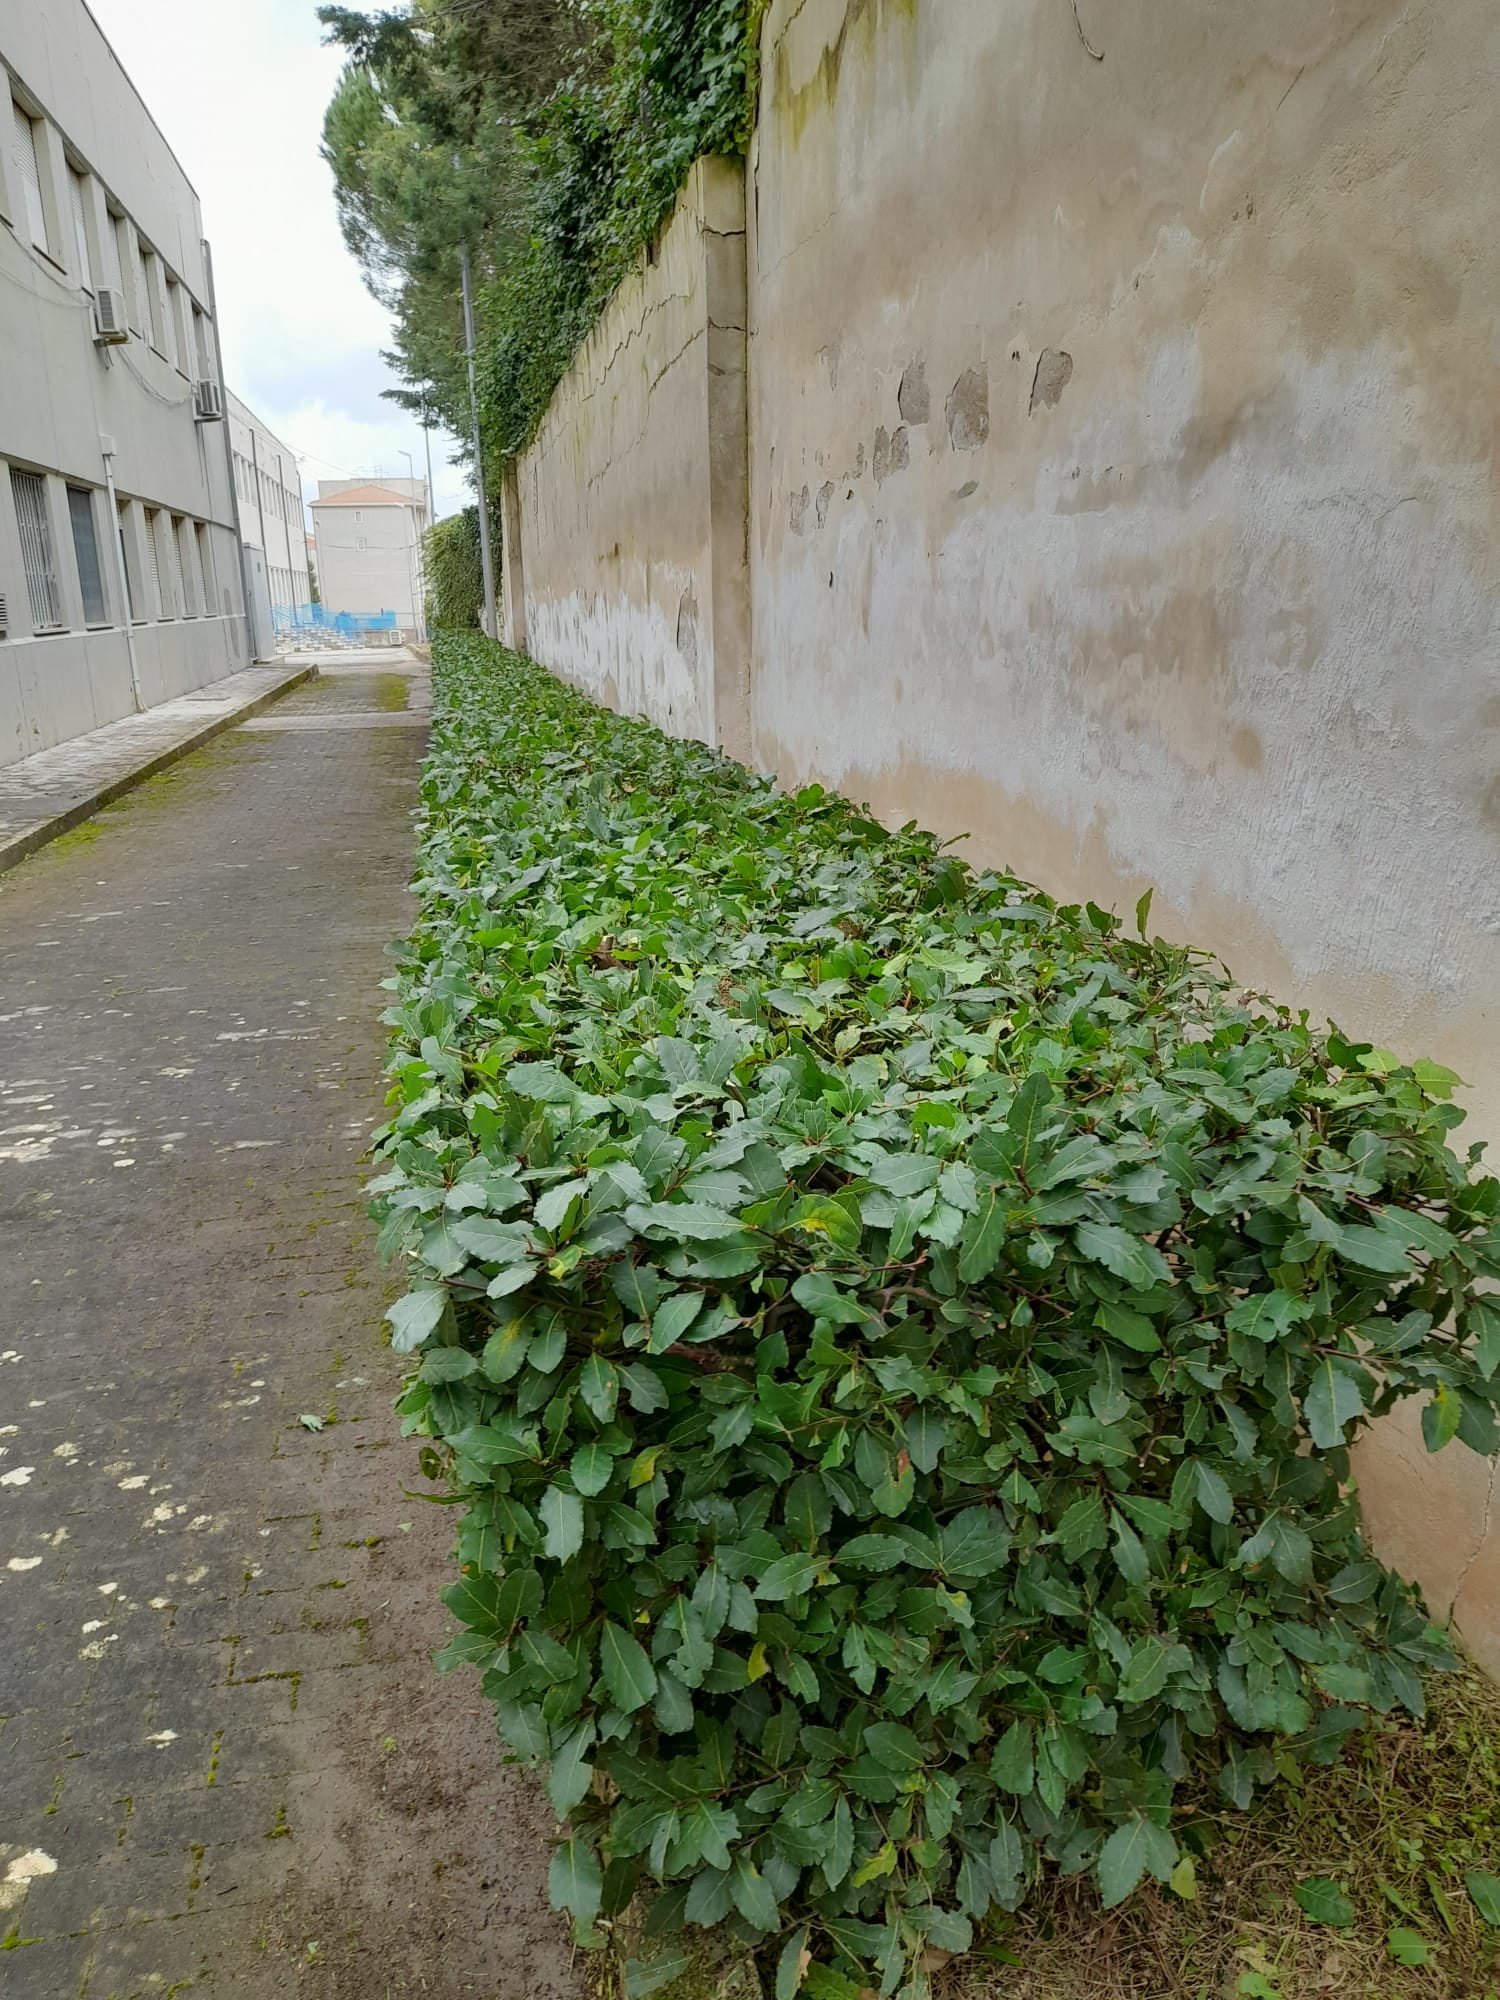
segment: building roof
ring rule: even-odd
[[[344,489],[334,494],[321,497],[310,503],[315,508],[387,505],[409,506],[418,503],[377,484],[367,484]]]

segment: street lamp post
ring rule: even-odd
[[[425,642],[427,636],[425,622],[425,551],[420,528],[415,537],[415,565],[414,612],[419,640]],[[413,454],[403,449],[398,454],[407,458],[411,484],[416,485]],[[411,579],[412,560],[409,555],[409,583]],[[430,509],[430,489],[428,503]]]

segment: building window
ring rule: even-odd
[[[71,166],[68,171],[70,199],[75,236],[80,281],[84,289],[91,292],[95,289],[86,218],[86,189],[83,175]]]
[[[177,520],[158,512],[157,518],[158,530],[165,544],[165,560],[164,568],[170,599],[170,608],[165,615],[180,619],[188,615],[185,587],[176,532]]]
[[[207,323],[204,315],[195,304],[192,309],[194,348],[199,378],[208,379],[211,373],[207,335]]]
[[[362,523],[362,511],[358,510],[355,510],[354,515],[354,520],[356,524]]]
[[[185,616],[193,619],[199,612],[197,593],[193,585],[193,561],[188,537],[189,533],[188,524],[183,517],[174,517],[172,521],[174,570],[180,588]]]
[[[160,516],[158,510],[147,508],[145,512],[146,544],[151,588],[149,601],[154,604],[158,620],[171,617],[164,594],[164,566],[158,540],[158,527]]]
[[[38,145],[37,122],[13,99],[14,142],[13,153],[21,183],[22,197],[29,239],[34,246],[46,253],[49,249],[40,167],[40,150]]]
[[[112,286],[124,296],[120,232],[123,226],[123,218],[112,210],[107,213],[107,225],[101,242],[102,258],[104,269],[104,282]]]
[[[143,249],[141,253],[142,277],[145,295],[143,330],[149,330],[150,345],[164,359],[168,354],[166,335],[163,322],[163,304],[160,294],[158,274],[159,261],[154,251]]]
[[[129,262],[132,276],[131,327],[139,336],[145,337],[150,323],[147,302],[147,277],[143,252],[138,235],[126,225],[130,249]]]
[[[36,474],[12,469],[11,481],[21,543],[22,559],[34,631],[61,630],[63,622],[61,596],[58,584],[44,480]]]
[[[196,524],[194,529],[199,573],[202,586],[202,601],[206,615],[212,615],[214,599],[214,575],[208,530],[204,524]]]
[[[183,313],[183,292],[177,280],[168,277],[166,283],[167,305],[167,326],[169,345],[169,357],[184,377],[190,377],[191,365],[186,324]]]
[[[135,560],[126,535],[126,510],[128,503],[121,500],[118,504],[117,530],[121,563],[124,574],[127,603],[127,616],[132,623],[137,622],[139,615],[137,611],[137,586]]]
[[[356,539],[355,545],[357,552],[365,552],[367,547],[367,542],[365,538],[361,537]]]
[[[85,625],[102,625],[108,622],[99,551],[96,534],[92,492],[88,489],[69,486],[68,501],[73,541],[81,588]]]

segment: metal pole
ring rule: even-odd
[[[478,411],[475,365],[475,341],[469,252],[466,244],[461,250],[461,269],[469,395],[477,492],[484,593],[485,630],[493,641],[498,637],[493,563]]]
[[[424,400],[422,408],[422,419],[426,456],[427,488],[427,509],[429,516],[429,526],[436,524],[435,496],[433,486],[431,454],[431,426],[429,421],[427,407]]]
[[[132,686],[134,707],[138,713],[145,709],[133,634],[133,619],[127,566],[113,470],[113,444],[102,452],[118,573],[118,582]]]
[[[425,628],[425,589],[423,532],[419,524],[418,507],[413,499],[410,503],[412,513],[411,524],[413,539],[409,548],[408,581],[413,597],[413,618],[417,641],[425,643],[427,636]],[[416,485],[413,454],[403,449],[398,454],[407,458],[409,469],[409,483]]]

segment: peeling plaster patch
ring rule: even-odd
[[[111,1595],[117,1593],[120,1587],[118,1581],[108,1581],[98,1586],[99,1594]]]
[[[54,1447],[53,1455],[64,1460],[73,1460],[79,1455],[80,1447],[76,1442],[66,1441]]]
[[[92,1619],[82,1623],[81,1630],[83,1634],[87,1635],[102,1628],[107,1621],[103,1619]]]
[[[945,412],[950,443],[955,450],[973,450],[986,442],[990,433],[987,371],[979,369],[965,371],[957,380],[947,399]]]
[[[793,533],[799,536],[806,535],[806,515],[811,496],[809,485],[804,483],[799,492],[793,492],[789,497],[789,521]]]
[[[39,1566],[44,1558],[38,1556],[32,1557],[14,1557],[9,1559],[7,1567],[11,1572],[22,1573],[27,1572]]]
[[[163,1610],[172,1608],[171,1601],[168,1597],[157,1596],[148,1601],[152,1609]]]
[[[904,422],[913,425],[921,425],[929,422],[931,411],[931,399],[926,373],[925,358],[919,354],[909,365],[902,376],[898,392],[898,407]]]
[[[115,1633],[108,1633],[101,1639],[91,1641],[80,1650],[80,1658],[101,1661],[109,1644],[114,1643],[118,1640],[119,1635]]]
[[[22,1487],[29,1484],[35,1468],[30,1466],[19,1466],[0,1476],[0,1486]]]
[[[201,1566],[183,1576],[183,1581],[189,1585],[197,1585],[208,1575],[207,1566]]]
[[[147,1525],[155,1523],[164,1523],[171,1520],[173,1510],[170,1503],[162,1503],[156,1507],[148,1518]]]
[[[883,426],[877,429],[873,451],[873,474],[878,487],[885,479],[908,468],[910,462],[909,433],[904,426],[888,435]]]
[[[699,662],[698,625],[698,605],[693,587],[690,583],[680,596],[676,629],[676,643],[690,674],[696,676]]]
[[[815,504],[815,514],[817,527],[821,529],[825,524],[828,516],[830,504],[835,490],[832,482],[825,481],[818,491]]]
[[[165,1729],[148,1736],[146,1740],[159,1749],[165,1749],[168,1745],[177,1740],[177,1732],[169,1729]]]
[[[118,1481],[119,1489],[125,1491],[136,1490],[146,1485],[148,1475],[133,1475]]]
[[[1031,393],[1028,414],[1032,414],[1040,407],[1056,407],[1075,367],[1071,355],[1064,351],[1048,348],[1043,350],[1038,360]]]

